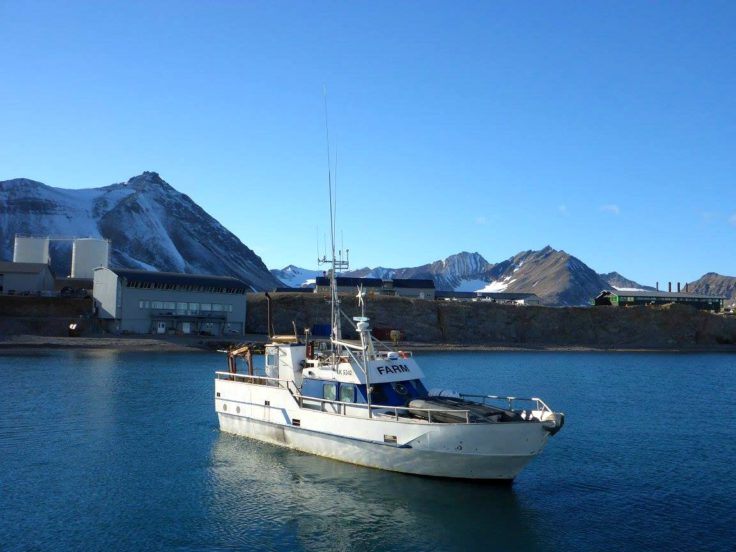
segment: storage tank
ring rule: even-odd
[[[49,254],[49,237],[31,237],[15,236],[14,247],[13,262],[41,263],[48,264],[50,259]]]
[[[71,278],[85,278],[92,279],[94,275],[94,269],[101,267],[108,267],[109,253],[109,242],[103,239],[87,238],[81,238],[73,240],[72,255]]]

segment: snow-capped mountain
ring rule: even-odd
[[[366,268],[345,273],[347,276],[413,279],[433,279],[437,289],[446,290],[459,290],[475,291],[476,287],[485,285],[488,275],[493,273],[494,265],[489,264],[480,254],[476,253],[461,252],[450,257],[417,267],[401,268],[394,269],[381,267],[374,269]]]
[[[547,246],[539,251],[523,251],[511,258],[494,264],[489,262],[478,253],[462,252],[444,259],[420,266],[395,269],[380,267],[374,269],[366,268],[345,273],[346,276],[365,277],[433,279],[438,290],[451,291],[526,292],[536,293],[545,305],[587,305],[602,290],[624,283],[629,287],[643,287],[615,273],[600,275],[575,257]]]
[[[307,287],[311,287],[315,285],[315,279],[319,276],[323,276],[323,271],[317,270],[312,270],[300,268],[293,265],[289,265],[283,269],[273,269],[270,271],[273,276],[282,282],[285,286],[293,288]]]
[[[111,240],[111,266],[165,271],[233,276],[244,280],[257,289],[272,289],[280,284],[258,256],[186,195],[177,191],[154,172],[146,172],[127,181],[99,188],[77,190],[57,188],[27,179],[18,179],[0,182],[0,258],[11,260],[15,235],[82,237],[101,237]],[[71,256],[69,242],[58,242],[62,255],[52,253],[52,266],[58,275],[68,274]]]

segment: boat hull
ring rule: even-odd
[[[275,407],[242,409],[251,411],[251,416],[226,412],[222,408],[226,401],[221,401],[218,413],[220,429],[225,432],[357,465],[410,474],[449,478],[511,481],[542,449],[549,435],[540,423],[479,424],[439,424],[405,423],[389,420],[349,418],[355,429],[349,435],[339,432],[348,420],[344,416],[301,409],[286,409]],[[384,442],[387,435],[396,438],[396,442]],[[300,425],[296,427],[290,422],[297,416]]]

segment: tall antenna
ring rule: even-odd
[[[341,254],[339,261],[336,257],[336,185],[333,187],[330,147],[326,87],[323,87],[325,122],[328,177],[329,200],[330,210],[330,226],[331,256],[328,260],[326,254],[322,259],[318,259],[318,263],[331,265],[330,275],[331,307],[331,340],[334,352],[335,346],[335,342],[342,338],[339,302],[337,291],[336,273],[340,271],[349,268],[348,260],[343,260]]]

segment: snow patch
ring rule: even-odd
[[[612,286],[615,290],[620,291],[628,292],[639,291],[647,291],[641,288],[632,288],[622,287]]]
[[[480,290],[489,284],[487,281],[478,279],[462,279],[458,285],[454,287],[454,291],[461,292],[474,292]]]
[[[316,284],[316,278],[323,275],[323,271],[305,269],[291,265],[290,265],[281,270],[275,270],[271,271],[274,276],[287,286],[291,288],[311,287]]]
[[[517,280],[515,279],[510,279],[510,276],[500,281],[493,281],[489,283],[482,289],[477,291],[490,293],[495,292],[502,292],[506,290],[510,284]]]

